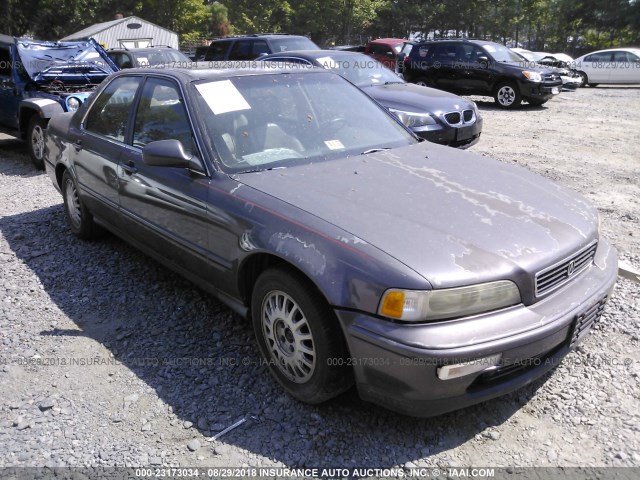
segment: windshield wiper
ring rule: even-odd
[[[363,155],[380,152],[383,151],[391,149],[388,147],[383,147],[381,148],[373,148],[365,151],[361,153]]]

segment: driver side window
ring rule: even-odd
[[[140,101],[136,115],[133,134],[133,146],[142,147],[148,143],[154,141],[172,139],[177,139],[181,142],[186,153],[195,153],[195,147],[191,127],[184,104],[177,86],[173,82],[164,79],[150,77],[146,82],[143,88]]]

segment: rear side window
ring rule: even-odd
[[[226,59],[226,54],[228,50],[231,43],[230,41],[220,41],[218,42],[213,42],[208,49],[205,57],[205,61],[218,61]]]
[[[375,55],[390,55],[388,54],[394,55],[394,53],[390,47],[386,45],[380,44],[371,44],[369,49],[369,53]]]
[[[423,59],[427,58],[427,57],[433,49],[428,45],[416,45],[411,51],[411,56],[416,57]]]
[[[141,77],[120,77],[111,82],[100,94],[92,106],[85,120],[85,129],[90,132],[122,142],[124,142],[125,135],[129,113],[137,90],[141,82]]]
[[[109,52],[109,56],[120,69],[131,68],[133,67],[132,63],[129,57],[126,53],[116,52]]]
[[[255,59],[261,55],[266,53],[270,53],[267,43],[263,40],[242,40],[240,41],[236,41],[229,56],[229,60],[251,60]]]
[[[633,54],[629,52],[623,51],[616,51],[613,55],[613,61],[616,62],[621,63],[625,63],[637,61],[638,57]]]

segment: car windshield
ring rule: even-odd
[[[497,44],[486,44],[481,47],[497,62],[522,62],[522,57],[508,48],[504,46]]]
[[[276,38],[271,40],[271,43],[274,53],[291,51],[298,50],[317,50],[319,47],[313,42],[309,39],[305,37],[286,37],[282,38]]]
[[[332,71],[346,78],[359,87],[375,85],[381,85],[393,83],[404,83],[404,81],[394,73],[379,62],[367,55],[361,54],[345,55],[335,54],[331,54],[315,59],[324,68]]]
[[[312,73],[277,73],[240,76],[222,80],[197,82],[193,87],[198,112],[225,171],[235,173],[294,166],[413,144],[417,140],[389,114],[361,91],[338,76],[331,73],[316,72]]]
[[[175,63],[180,62],[190,62],[190,59],[180,52],[175,50],[167,49],[160,49],[156,50],[148,50],[140,52],[133,52],[139,66],[151,66]]]

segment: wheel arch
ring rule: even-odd
[[[59,113],[64,113],[64,110],[58,102],[48,99],[39,99],[35,98],[31,99],[23,100],[20,105],[20,116],[19,128],[22,135],[25,136],[29,123],[29,122],[33,115],[37,115],[42,119],[47,120]]]
[[[263,251],[254,253],[243,260],[238,270],[238,288],[243,304],[250,309],[251,299],[256,281],[261,274],[265,271],[272,268],[282,268],[290,271],[305,278],[309,284],[314,287],[314,292],[318,294],[327,304],[331,306],[331,302],[314,279],[304,269],[288,260],[272,253]]]

